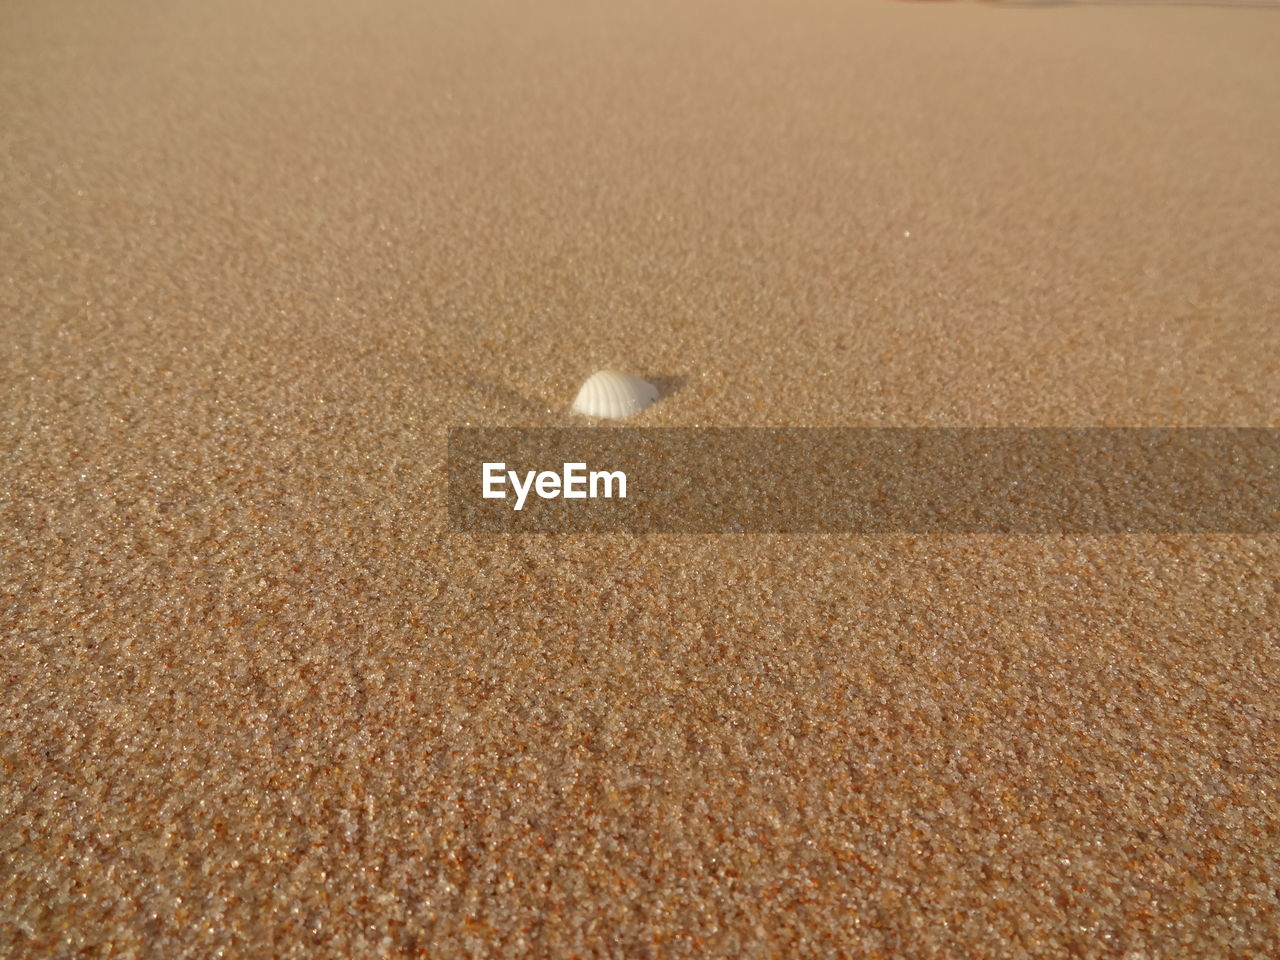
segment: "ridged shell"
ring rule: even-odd
[[[612,370],[603,370],[594,374],[582,385],[572,406],[573,412],[599,418],[616,419],[625,418],[644,409],[658,399],[659,391],[655,386],[643,380]]]

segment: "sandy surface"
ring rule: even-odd
[[[14,3],[0,9],[0,949],[3,957],[652,956],[1264,956],[1280,946],[1280,545],[1275,537],[469,537],[446,532],[442,462],[450,425],[560,425],[582,377],[609,364],[663,380],[668,394],[642,418],[649,425],[1280,425],[1280,9],[1233,6],[823,3],[272,3]]]

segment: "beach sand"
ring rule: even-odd
[[[443,461],[451,425],[577,425],[567,409],[585,376],[610,365],[661,381],[665,396],[632,422],[642,426],[1280,425],[1280,9],[1231,5],[560,2],[17,3],[0,10],[0,948],[3,957],[1274,956],[1280,947],[1280,542],[1268,536],[464,536],[447,531]]]

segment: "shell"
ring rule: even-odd
[[[594,374],[582,385],[572,406],[573,412],[599,418],[622,419],[643,410],[658,399],[659,391],[655,386],[641,379],[612,370],[603,370]]]

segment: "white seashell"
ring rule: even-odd
[[[658,399],[659,391],[655,386],[643,380],[612,370],[603,370],[594,374],[582,385],[572,406],[573,412],[599,418],[616,419],[625,418],[644,409]]]

